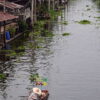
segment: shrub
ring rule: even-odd
[[[28,28],[28,27],[27,23],[23,21],[19,21],[18,24],[19,26],[19,30],[22,32],[26,31]]]

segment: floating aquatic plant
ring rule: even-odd
[[[36,79],[40,77],[39,76],[38,74],[32,74],[32,76],[31,74],[29,79],[32,81],[36,81]]]
[[[100,19],[100,17],[93,17],[96,18]]]
[[[68,22],[66,21],[62,22],[60,22],[61,24],[68,25]]]
[[[16,52],[13,51],[13,52],[6,55],[10,56],[16,56],[17,55]]]
[[[53,33],[48,30],[44,30],[43,32],[42,30],[41,36],[48,37],[53,37],[55,35]]]
[[[58,14],[55,10],[50,10],[49,13],[51,20],[53,20],[57,18]]]
[[[37,48],[44,48],[42,46],[36,45],[35,44],[35,48],[39,49]]]
[[[0,74],[0,80],[6,79],[6,75],[4,74]]]
[[[88,20],[82,20],[77,23],[81,24],[90,24],[92,23]]]
[[[1,55],[2,54],[6,54],[4,55],[12,57],[10,56],[16,56],[17,55],[15,51],[13,50],[0,50]]]
[[[33,42],[29,42],[27,45],[28,48],[32,49],[36,48],[34,46],[34,43]]]
[[[92,9],[88,8],[87,11],[91,10]]]
[[[63,33],[62,36],[66,36],[70,35],[70,33]]]
[[[19,56],[23,56],[24,54],[24,52],[20,52],[16,54]]]
[[[16,50],[15,48],[16,53],[23,52],[25,51],[25,47],[23,46],[19,46]]]
[[[89,7],[89,5],[86,5],[86,7]]]
[[[39,37],[35,39],[36,41],[36,42],[40,43],[44,43],[45,42],[43,37]]]

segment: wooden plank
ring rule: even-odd
[[[10,40],[6,40],[6,43],[8,43],[14,40],[23,34],[24,33],[19,33],[12,38]]]

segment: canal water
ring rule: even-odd
[[[100,100],[100,18],[100,11],[99,7],[95,1],[93,0],[70,0],[68,4],[65,8],[65,10],[62,10],[62,16],[59,16],[57,21],[53,22],[52,25],[52,31],[55,35],[54,37],[44,38],[37,40],[40,41],[38,44],[40,46],[35,49],[31,48],[33,43],[32,39],[25,39],[24,42],[20,41],[15,41],[15,43],[13,44],[8,44],[6,48],[10,48],[14,49],[20,45],[24,45],[25,49],[24,53],[19,55],[18,54],[16,58],[8,58],[7,61],[0,61],[0,72],[4,71],[9,73],[9,76],[5,80],[0,82],[0,100],[27,100],[27,95],[28,97],[29,92],[33,86],[33,84],[29,79],[31,74],[37,73],[41,76],[46,78],[48,79],[47,84],[48,82],[48,86],[42,87],[48,89],[50,93],[49,100]],[[86,25],[77,23],[82,20],[87,20],[91,21],[91,24],[86,24]],[[70,33],[70,35],[66,36],[61,35],[64,33]],[[61,23],[66,21],[68,21],[68,25],[64,24]],[[4,56],[3,59],[5,58]]]

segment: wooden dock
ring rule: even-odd
[[[2,49],[5,45],[6,44],[11,42],[19,37],[23,34],[25,33],[19,33],[17,34],[9,40],[6,40],[5,43],[2,41],[0,41],[0,49]]]
[[[9,40],[6,40],[6,43],[8,43],[16,39],[24,33],[18,33],[18,34],[14,36],[14,37]]]

